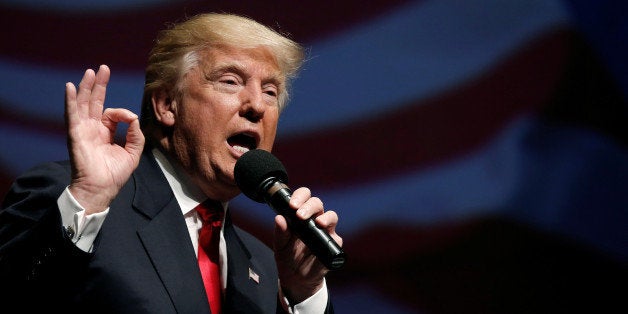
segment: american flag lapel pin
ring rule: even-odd
[[[249,267],[248,270],[249,275],[249,279],[253,280],[255,283],[259,284],[259,275],[256,273]]]

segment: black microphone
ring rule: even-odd
[[[266,202],[276,213],[285,217],[289,227],[306,245],[319,260],[330,270],[340,269],[346,261],[346,254],[342,249],[326,231],[316,226],[313,219],[302,220],[297,217],[295,211],[289,207],[289,202],[292,192],[286,184],[288,180],[287,173],[283,165],[275,156],[268,152],[260,149],[255,149],[247,152],[240,157],[236,163],[234,170],[235,181],[243,193],[254,201],[262,203]]]

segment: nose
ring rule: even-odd
[[[250,85],[242,90],[242,105],[240,111],[240,115],[244,117],[253,122],[257,122],[262,119],[263,116],[266,109],[263,98],[262,87]]]

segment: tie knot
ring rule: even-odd
[[[224,211],[221,203],[213,200],[209,200],[209,199],[199,204],[195,209],[199,215],[204,225],[211,225],[215,227],[220,225],[223,219]]]

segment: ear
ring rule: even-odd
[[[163,90],[158,90],[152,93],[151,99],[154,113],[156,121],[167,127],[174,125],[175,121],[175,116],[174,112],[173,101],[167,92]]]

